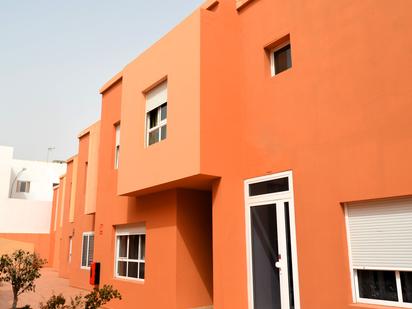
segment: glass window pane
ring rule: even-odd
[[[140,279],[144,279],[145,275],[145,263],[139,263],[139,277]]]
[[[145,259],[145,235],[141,235],[140,238],[141,236],[141,241],[140,246],[141,244],[140,251],[140,259],[143,260]]]
[[[165,120],[167,117],[167,104],[164,104],[160,107],[161,111],[161,120]]]
[[[274,193],[278,192],[287,191],[289,190],[289,186],[288,177],[284,177],[284,178],[275,179],[252,184],[249,185],[249,192],[250,196],[262,195],[263,194]]]
[[[133,235],[129,236],[129,259],[138,259],[139,238],[139,235]]]
[[[88,262],[87,266],[90,266],[93,261],[94,245],[94,235],[89,235],[89,239],[88,256]]]
[[[281,308],[280,297],[280,286],[279,269],[273,266],[278,259],[277,226],[276,204],[271,205],[266,205],[251,207],[250,211],[251,219],[252,260],[253,278],[254,308]]]
[[[128,277],[134,278],[138,278],[137,273],[138,275],[138,263],[136,262],[128,262]]]
[[[149,120],[148,118],[149,124],[149,128],[152,128],[158,125],[158,108],[155,109],[149,112]]]
[[[293,275],[292,254],[291,249],[290,224],[289,203],[290,202],[284,202],[285,225],[286,237],[287,251],[288,273],[289,296],[289,301],[290,301],[289,305],[291,309],[295,309],[294,298],[294,294]]]
[[[400,272],[401,282],[402,289],[403,301],[408,303],[412,303],[412,272]]]
[[[118,236],[119,242],[119,257],[127,257],[127,240],[128,236]]]
[[[82,252],[82,261],[81,265],[85,267],[86,265],[87,267],[87,254],[88,238],[85,234],[83,237]]]
[[[149,133],[149,143],[147,144],[151,145],[158,142],[159,140],[159,129],[157,129]]]
[[[166,138],[167,134],[167,129],[166,125],[164,126],[162,126],[161,129],[161,140],[164,140]]]
[[[395,273],[394,271],[386,271],[364,270],[357,270],[359,289],[359,294],[361,298],[378,299],[383,300],[394,301],[398,301],[396,282]]]
[[[277,74],[281,72],[286,70],[292,66],[291,57],[291,49],[290,44],[289,44],[284,47],[274,52],[275,68],[275,74]]]
[[[127,262],[119,261],[118,262],[118,275],[121,276],[126,276]]]

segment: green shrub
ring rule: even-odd
[[[42,259],[36,254],[21,250],[17,250],[10,255],[6,254],[0,257],[0,282],[10,282],[12,286],[13,296],[13,301],[12,308],[17,309],[18,296],[27,291],[35,291],[35,286],[34,281],[41,276],[40,270],[47,261]],[[27,304],[26,306],[22,308],[27,308]]]

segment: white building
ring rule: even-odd
[[[59,184],[59,179],[66,171],[66,163],[53,163],[13,159],[13,148],[4,146],[0,146],[0,234],[26,233],[31,234],[48,234],[49,232],[53,193],[53,185]]]

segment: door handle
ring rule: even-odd
[[[281,255],[279,254],[277,257],[277,261],[275,263],[275,267],[279,269],[283,268],[282,267],[281,259]]]

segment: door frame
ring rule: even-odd
[[[291,243],[292,274],[293,282],[295,309],[300,309],[300,302],[299,283],[298,268],[297,251],[296,238],[295,215],[293,189],[293,179],[292,170],[248,179],[244,181],[245,213],[246,247],[247,275],[248,303],[248,309],[254,309],[253,280],[252,248],[251,233],[251,227],[250,208],[252,207],[271,204],[279,202],[289,202],[290,239]],[[249,185],[252,184],[286,177],[288,178],[289,186],[289,190],[280,192],[253,196],[249,196]],[[283,294],[281,290],[279,294]]]

